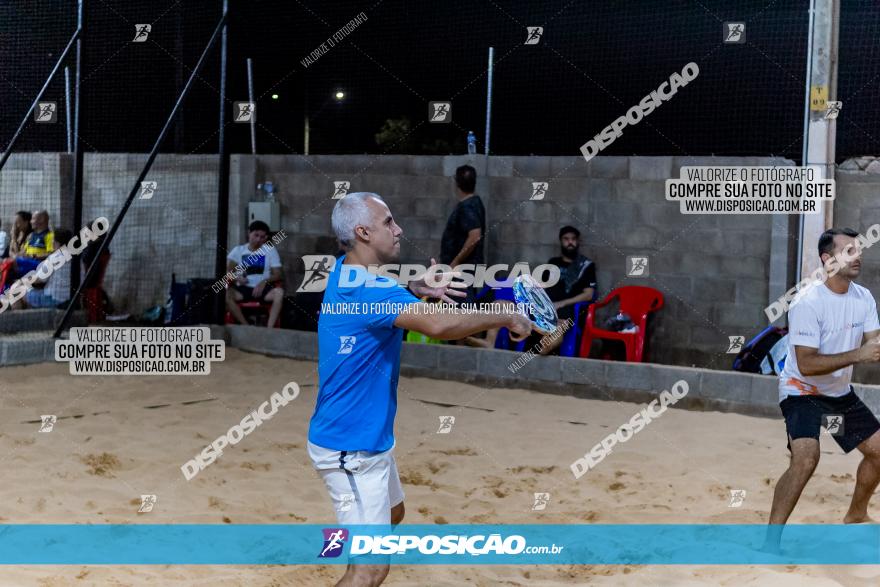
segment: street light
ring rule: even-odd
[[[308,109],[308,93],[306,87],[304,110],[305,111],[304,118],[304,155],[309,155],[310,119]],[[343,102],[346,96],[345,90],[340,89],[336,89],[332,96],[336,100],[337,104]],[[320,112],[326,106],[327,102],[330,98],[328,97],[316,114]]]

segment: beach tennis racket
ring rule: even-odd
[[[558,322],[558,317],[553,303],[544,290],[530,275],[525,274],[516,278],[513,285],[514,300],[525,310],[527,317],[531,320],[534,330],[543,335],[547,335],[555,332]]]

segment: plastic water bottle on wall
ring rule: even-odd
[[[467,146],[469,155],[475,155],[477,152],[476,137],[473,131],[469,131],[467,137]]]
[[[275,196],[274,194],[275,190],[273,182],[268,181],[263,184],[263,188],[266,193],[266,201],[271,202],[275,202]]]

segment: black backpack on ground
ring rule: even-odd
[[[788,329],[771,326],[768,326],[746,344],[744,346],[737,355],[733,363],[732,369],[738,371],[753,373],[761,373],[761,363],[775,344],[784,336],[788,334]]]

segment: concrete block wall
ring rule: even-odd
[[[196,277],[213,277],[216,242],[217,159],[216,155],[159,155],[146,179],[158,182],[157,192],[151,200],[135,200],[111,246],[112,258],[104,286],[120,311],[140,312],[146,307],[165,302],[172,272],[181,280]],[[0,175],[0,227],[8,233],[15,211],[45,208],[49,211],[53,227],[65,227],[77,232],[81,227],[73,227],[73,206],[70,194],[73,166],[72,156],[64,153],[17,153],[12,155]],[[85,153],[83,220],[85,224],[100,215],[114,221],[146,160],[146,154]]]
[[[156,192],[151,199],[135,199],[110,247],[112,257],[105,280],[105,287],[118,310],[140,314],[145,308],[166,302],[172,273],[182,282],[190,278],[213,278],[214,274],[216,239],[218,158],[214,155],[158,155],[146,180],[158,182]],[[99,216],[105,216],[113,223],[147,159],[145,154],[86,153],[85,159],[83,219],[86,223]]]
[[[373,191],[383,195],[403,230],[402,262],[423,262],[439,253],[439,242],[449,213],[455,205],[453,175],[455,167],[469,161],[478,169],[481,180],[478,190],[487,207],[486,259],[490,263],[528,262],[533,267],[559,254],[558,228],[569,223],[582,231],[582,252],[597,263],[600,297],[622,285],[646,285],[663,291],[667,306],[652,320],[649,345],[651,361],[728,369],[732,358],[725,353],[730,335],[752,336],[767,324],[762,309],[767,305],[771,229],[771,216],[680,215],[677,204],[664,200],[665,179],[678,177],[682,165],[751,165],[792,164],[782,159],[760,158],[598,157],[587,163],[580,157],[491,157],[487,164],[485,157],[367,156],[259,156],[252,184],[270,179],[278,186],[283,224],[291,237],[279,247],[285,267],[287,289],[292,292],[302,280],[301,254],[334,253],[329,221],[334,181],[349,180],[353,191]],[[626,277],[626,256],[649,256],[649,277],[639,279]],[[547,181],[550,187],[544,200],[531,201],[532,182]],[[230,206],[245,210],[252,191]]]
[[[69,155],[57,153],[13,153],[0,174],[0,228],[10,235],[13,216],[18,210],[34,211],[38,209],[47,209],[53,224],[68,222],[72,220],[70,207],[62,207],[62,186],[70,186],[63,181],[67,176],[66,159]]]
[[[643,403],[651,401],[680,380],[686,381],[689,388],[687,396],[675,404],[675,408],[722,411],[776,418],[781,418],[778,403],[778,383],[775,377],[699,368],[652,364],[637,364],[608,361],[559,357],[535,357],[514,375],[506,368],[521,356],[515,352],[451,346],[404,343],[401,354],[401,373],[406,376],[425,377],[463,382],[491,388],[518,388],[582,398]],[[311,332],[270,330],[247,326],[227,326],[225,339],[231,346],[246,351],[313,361],[317,360],[317,333]],[[855,391],[873,412],[880,413],[880,386],[856,384]],[[220,338],[220,334],[212,332],[212,338]]]
[[[25,311],[6,311],[0,314],[0,335],[39,331],[46,332],[52,332],[59,326],[64,311],[53,309],[33,309]],[[72,315],[66,327],[69,328],[73,327],[86,326],[85,312],[76,309]]]
[[[270,155],[260,156],[253,184],[268,180],[273,181],[278,191],[276,198],[281,204],[282,223],[290,237],[278,246],[285,268],[287,290],[292,291],[302,282],[303,268],[301,258],[303,254],[336,253],[336,248],[330,225],[330,216],[336,200],[331,199],[334,191],[334,181],[350,181],[350,192],[369,191],[381,194],[404,231],[401,249],[401,263],[426,263],[433,257],[439,257],[440,239],[448,216],[455,205],[453,179],[443,171],[450,165],[448,161],[468,158],[397,156],[327,156]],[[229,206],[245,211],[253,190],[248,192],[242,190],[242,199]],[[244,242],[243,224],[238,242]]]
[[[47,362],[54,361],[55,339],[51,336],[60,322],[64,311],[49,309],[37,309],[22,311],[6,311],[0,315],[0,367]],[[66,328],[86,326],[85,312],[75,310]],[[67,336],[67,331],[61,335]]]
[[[558,228],[569,223],[582,231],[581,251],[596,262],[600,298],[621,285],[643,285],[660,290],[665,295],[665,306],[650,322],[649,357],[653,362],[729,369],[731,357],[725,354],[730,334],[750,337],[767,325],[763,310],[768,300],[768,269],[770,254],[771,216],[682,215],[677,204],[665,200],[665,179],[679,177],[681,166],[714,165],[791,165],[790,161],[766,158],[662,157],[597,157],[587,164],[581,157],[512,157],[512,165],[490,167],[493,204],[492,261],[526,260],[534,266],[558,254]],[[648,256],[649,276],[639,278],[626,276],[627,256]],[[546,181],[550,185],[544,200],[530,201],[532,182]]]
[[[835,226],[852,228],[863,234],[874,224],[880,224],[880,176],[875,175],[838,172],[836,176],[837,188],[833,222]],[[870,290],[875,299],[880,300],[880,244],[866,249],[863,253],[861,274],[857,282]],[[864,382],[880,380],[880,366],[872,365],[856,365],[854,372],[854,380]]]
[[[683,215],[664,196],[664,179],[677,177],[683,165],[763,165],[792,163],[781,159],[746,157],[598,157],[587,163],[580,157],[543,157],[423,156],[233,155],[230,180],[229,248],[244,241],[247,207],[257,183],[271,179],[277,185],[283,225],[289,237],[279,245],[288,291],[293,292],[302,280],[304,254],[336,252],[329,222],[334,181],[350,180],[352,191],[374,191],[384,196],[404,231],[402,262],[424,262],[439,254],[440,236],[455,202],[452,175],[456,166],[470,161],[479,171],[478,190],[487,207],[486,259],[490,263],[527,262],[534,266],[558,254],[558,228],[571,223],[582,231],[582,251],[597,263],[600,296],[622,285],[647,285],[663,291],[667,306],[652,320],[649,341],[651,362],[728,369],[733,358],[725,353],[730,335],[752,336],[767,324],[763,309],[771,299],[769,285],[780,287],[779,260],[771,264],[771,244],[795,238],[791,227],[772,229],[770,215]],[[182,280],[192,277],[214,277],[217,159],[214,155],[161,155],[147,179],[159,182],[153,200],[136,200],[111,247],[114,255],[107,278],[107,289],[122,310],[136,312],[165,300],[172,271]],[[14,210],[47,207],[56,219],[67,215],[63,197],[72,167],[66,154],[15,154],[0,175],[0,218],[6,223]],[[86,154],[84,219],[104,215],[113,220],[147,156],[142,154]],[[880,219],[880,207],[874,201],[880,185],[876,176],[840,174],[834,223],[863,230]],[[880,285],[880,249],[867,251],[861,282],[873,290]],[[643,279],[626,277],[626,256],[641,255],[649,257],[649,275]],[[530,200],[533,181],[548,181],[549,189],[543,201]],[[857,368],[857,381],[873,372]]]

